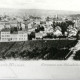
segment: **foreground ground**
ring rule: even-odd
[[[0,45],[0,58],[3,59],[12,59],[10,58],[19,59],[23,59],[30,60],[32,59],[37,60],[41,59],[46,60],[65,60],[69,57],[71,53],[68,55],[69,51],[70,53],[70,48],[75,46],[77,43],[77,41],[75,40],[36,40],[32,41],[18,42],[1,42]]]

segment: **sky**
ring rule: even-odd
[[[42,9],[55,10],[62,10],[75,11],[80,11],[80,0],[0,0],[0,8],[13,8],[22,9],[20,8],[25,9]]]

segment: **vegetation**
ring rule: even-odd
[[[13,58],[17,59],[15,58],[22,59],[36,59],[34,60],[39,59],[51,60],[49,59],[53,60],[52,59],[56,60],[54,59],[59,60],[64,60],[65,58],[65,57],[69,51],[68,49],[64,50],[60,50],[56,48],[50,47],[51,48],[44,47],[46,48],[42,48],[40,49],[36,47],[36,49],[35,47],[32,51],[26,50],[20,51],[22,52],[16,51],[12,51],[9,53],[1,57],[5,59]]]
[[[27,60],[32,59],[36,59],[34,60],[38,59],[37,60],[39,59],[50,60],[63,60],[64,59],[65,61],[65,57],[69,51],[69,48],[73,46],[74,45],[70,46],[67,46],[72,44],[76,41],[69,40],[71,41],[65,40],[66,41],[62,40],[54,40],[56,41],[52,40],[36,40],[38,41],[33,41],[19,42],[4,42],[0,43],[0,58],[3,59],[10,59],[8,58],[12,59],[11,58],[17,59],[15,58],[22,59],[29,59]],[[65,46],[65,50],[64,48]]]
[[[71,21],[67,21],[63,22],[59,23],[61,22],[53,22],[53,28],[57,27],[55,26],[60,26],[61,30],[62,28],[62,32],[63,36],[66,30],[67,31],[68,26],[71,25],[73,26],[75,24]]]
[[[28,39],[31,40],[33,39],[31,38],[35,38],[35,32],[30,32],[32,33],[28,35]]]
[[[41,28],[39,24],[36,30],[35,28],[35,32],[37,33],[41,31],[44,31],[44,27],[42,25]]]
[[[75,60],[80,60],[80,49],[79,52],[78,50],[73,58]]]

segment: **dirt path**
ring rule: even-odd
[[[69,60],[73,60],[74,55],[75,57],[76,51],[80,50],[80,39],[77,44],[73,47],[72,47],[70,52],[69,55],[72,51],[72,53],[68,59]]]

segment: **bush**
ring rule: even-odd
[[[78,60],[80,60],[80,50],[78,51],[77,51],[74,57],[73,58],[73,59]]]

